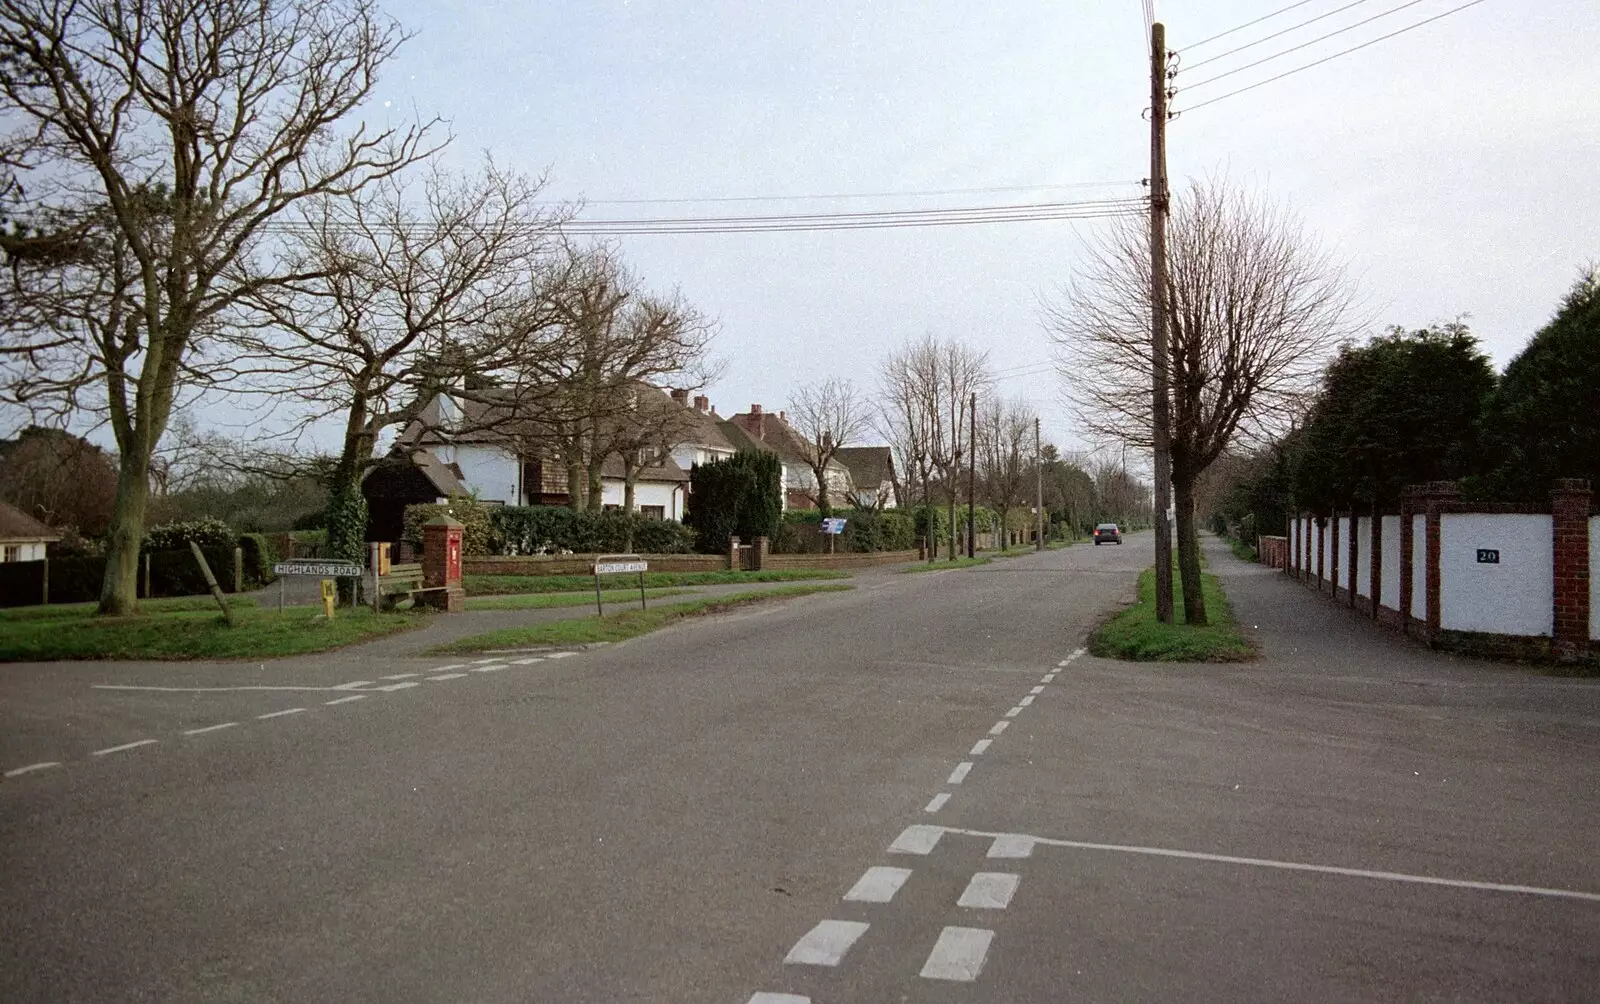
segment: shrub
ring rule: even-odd
[[[862,511],[849,514],[844,532],[839,542],[846,550],[863,552],[876,551],[898,551],[914,549],[917,534],[914,521],[910,515],[892,511]]]
[[[238,543],[243,553],[244,574],[247,582],[256,585],[265,585],[275,581],[277,577],[271,568],[281,559],[277,547],[269,535],[258,533],[247,533],[240,536]]]
[[[447,516],[463,524],[463,555],[485,555],[493,553],[492,542],[491,510],[498,507],[485,506],[471,499],[462,498],[446,503],[418,504],[406,507],[404,517],[404,538],[420,549],[422,545],[422,525],[437,516]]]
[[[684,523],[695,531],[698,548],[707,553],[720,553],[727,549],[730,537],[736,535],[746,542],[761,536],[777,539],[783,511],[781,463],[776,454],[759,450],[740,450],[731,457],[706,464],[695,464],[690,471],[690,494]]]
[[[491,547],[494,553],[509,555],[570,552],[581,553],[619,552],[629,550],[645,553],[684,553],[692,550],[694,537],[692,532],[677,522],[652,519],[615,510],[595,512],[577,512],[565,507],[545,506],[501,506],[490,509]]]
[[[227,547],[231,549],[234,545],[234,533],[227,523],[215,517],[204,517],[196,520],[176,522],[154,527],[147,531],[142,549],[154,552],[186,549],[190,541],[199,544],[203,549]]]

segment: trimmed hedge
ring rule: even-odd
[[[497,555],[508,556],[561,553],[595,553],[631,551],[655,554],[692,553],[695,534],[679,523],[611,510],[578,512],[562,506],[486,506],[471,502],[407,506],[405,514],[406,539],[420,547],[422,543],[422,524],[438,515],[446,514],[464,524],[464,553],[469,556]]]
[[[406,507],[403,520],[405,540],[409,541],[420,551],[423,544],[422,525],[437,516],[447,516],[463,524],[463,554],[468,556],[494,554],[492,544],[492,527],[490,516],[490,508],[470,499],[457,499],[447,503],[419,504]]]
[[[916,546],[916,524],[911,514],[895,511],[860,510],[841,513],[846,522],[844,531],[834,542],[834,551],[856,553],[913,550]],[[771,544],[774,554],[800,554],[825,553],[829,551],[829,542],[820,529],[820,516],[816,510],[792,510],[785,515],[777,537]]]

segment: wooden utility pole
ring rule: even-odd
[[[1171,527],[1167,515],[1171,500],[1170,413],[1169,407],[1166,275],[1166,220],[1169,208],[1166,165],[1167,86],[1165,33],[1164,24],[1157,22],[1151,29],[1151,131],[1150,214],[1152,357],[1152,434],[1155,500],[1155,562],[1156,608],[1158,622],[1173,623]]]
[[[1036,479],[1036,551],[1042,551],[1045,547],[1044,533],[1045,521],[1042,488],[1042,455],[1040,425],[1040,418],[1035,416],[1035,457]]]
[[[969,492],[966,553],[969,559],[975,556],[975,469],[976,447],[976,395],[974,391],[970,396],[969,415]]]

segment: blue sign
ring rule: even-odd
[[[822,520],[822,531],[825,534],[836,535],[843,532],[847,522],[846,518],[826,518]]]

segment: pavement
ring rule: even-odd
[[[38,1001],[725,1001],[734,1004],[1108,1000],[1587,1000],[1600,984],[1600,783],[1600,685],[1427,652],[1212,544],[1209,558],[1263,656],[1246,665],[1128,665],[1083,654],[1090,627],[1130,599],[1150,538],[1136,534],[1121,548],[1080,546],[958,571],[857,579],[858,589],[728,612],[606,648],[431,660],[373,646],[283,663],[0,667],[0,765],[13,772],[46,755],[59,765],[9,776],[0,786],[0,999]],[[107,673],[145,687],[239,686],[312,689],[98,690]]]

